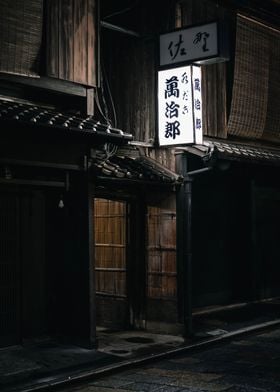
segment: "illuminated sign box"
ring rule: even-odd
[[[184,66],[171,69],[162,70],[158,72],[158,142],[160,146],[165,146],[189,144],[202,144],[203,127],[202,120],[201,76],[200,66]]]
[[[160,35],[160,59],[159,63],[160,67],[175,66],[181,65],[184,63],[209,64],[228,60],[228,51],[226,28],[217,22],[213,22],[207,24],[192,26],[187,28],[174,31]]]

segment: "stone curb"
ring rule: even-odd
[[[186,353],[192,351],[206,348],[210,346],[228,341],[249,334],[280,326],[280,319],[275,320],[239,329],[235,331],[228,332],[222,335],[184,346],[161,353],[133,359],[129,360],[123,360],[120,362],[111,365],[93,369],[61,374],[55,377],[50,376],[36,380],[27,384],[22,385],[19,390],[19,386],[15,386],[2,390],[2,392],[28,392],[45,391],[55,389],[55,388],[65,386],[84,381],[122,371],[135,367],[144,365],[148,363],[172,357],[182,353]]]

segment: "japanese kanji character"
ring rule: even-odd
[[[178,80],[177,76],[173,76],[169,79],[166,79],[166,83],[165,98],[169,97],[174,96],[178,98],[179,97]]]
[[[183,42],[182,35],[183,34],[179,34],[179,38],[178,42],[174,44],[174,43],[175,42],[171,41],[168,47],[169,52],[172,59],[173,61],[177,56],[179,53],[182,57],[182,55],[186,55],[186,51],[184,47],[182,47]]]
[[[170,138],[170,137],[174,139],[176,138],[176,136],[180,135],[180,128],[179,130],[180,122],[178,121],[177,121],[170,123],[171,122],[166,122],[165,131],[165,138]]]
[[[204,52],[210,50],[207,47],[207,39],[209,38],[210,34],[206,32],[198,32],[193,42],[194,44],[198,44],[202,39],[203,41],[202,49]]]
[[[194,108],[197,110],[201,110],[201,101],[199,99],[195,99],[194,102]]]
[[[178,117],[178,113],[179,105],[172,101],[169,105],[166,101],[166,105],[165,116],[169,118],[176,117]]]

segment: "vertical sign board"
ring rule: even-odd
[[[194,143],[197,144],[202,144],[203,140],[203,133],[202,110],[202,105],[201,78],[201,68],[198,66],[192,66],[192,77],[193,99],[193,116],[194,138]]]
[[[201,90],[201,76],[200,67],[196,66],[185,66],[164,70],[158,71],[158,141],[160,146],[180,145],[193,143],[202,144],[202,113]]]
[[[201,77],[201,72],[198,64],[210,64],[228,60],[228,47],[226,38],[226,31],[223,31],[224,34],[218,34],[218,22],[212,22],[203,25],[199,25],[177,30],[167,33],[161,35],[159,44],[160,52],[158,79],[158,136],[159,144],[163,146],[186,144],[202,144],[203,135],[202,112]]]

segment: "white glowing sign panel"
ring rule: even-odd
[[[163,70],[158,72],[158,139],[159,145],[164,146],[178,145],[194,143],[198,144],[202,144],[202,111],[201,88],[201,79],[200,68],[196,66],[185,66],[172,69]]]
[[[201,71],[200,67],[196,66],[192,66],[192,77],[193,99],[193,108],[194,134],[195,138],[194,142],[197,144],[202,144],[203,138],[203,134],[202,111],[202,104],[201,81]]]
[[[218,40],[218,25],[216,21],[208,24],[186,28],[163,34],[160,37],[160,66],[169,66],[177,64],[182,65],[182,63],[192,63],[197,62],[197,63],[221,61],[221,55]]]

